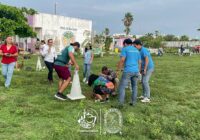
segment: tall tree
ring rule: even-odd
[[[104,33],[106,37],[110,34],[110,32],[109,28],[105,28]]]
[[[20,37],[35,37],[36,35],[36,34],[33,30],[28,24],[27,22],[27,18],[25,17],[24,12],[27,13],[21,9],[14,7],[1,4],[0,5],[0,37],[2,40],[5,39],[6,36],[11,35],[18,35]]]
[[[126,12],[124,19],[122,19],[123,23],[124,23],[125,29],[124,31],[126,34],[128,36],[131,30],[130,31],[130,26],[131,26],[134,19],[133,20],[133,16],[129,11],[127,14]]]
[[[155,32],[155,36],[156,38],[160,36],[160,33],[157,29]]]

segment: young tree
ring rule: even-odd
[[[122,19],[123,23],[124,23],[125,29],[124,31],[126,34],[128,36],[131,30],[130,31],[130,26],[131,26],[134,19],[133,20],[133,16],[129,11],[127,14],[126,12],[124,19]]]

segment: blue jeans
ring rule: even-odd
[[[144,97],[150,98],[150,90],[149,81],[152,74],[154,70],[155,69],[149,69],[148,71],[147,69],[146,75],[142,75],[142,80],[143,94]]]
[[[124,104],[125,96],[125,89],[128,84],[129,81],[131,81],[132,93],[131,99],[131,103],[136,104],[137,98],[137,84],[139,73],[135,72],[129,73],[124,72],[122,75],[119,86],[119,102],[122,106]]]
[[[3,64],[2,62],[2,74],[5,79],[5,87],[9,87],[11,82],[12,77],[14,69],[16,63],[14,62],[13,62],[9,64]]]
[[[86,77],[86,81],[88,81],[90,74],[91,64],[84,64],[84,68],[83,75],[85,79]]]

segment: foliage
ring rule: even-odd
[[[122,19],[122,20],[124,24],[125,28],[124,33],[125,31],[126,35],[130,35],[129,34],[131,30],[130,31],[130,26],[131,26],[134,19],[133,20],[133,15],[129,12],[125,13],[125,15],[124,19]]]
[[[163,46],[163,42],[162,44],[163,40],[163,37],[157,34],[155,37],[153,33],[147,33],[145,36],[141,37],[140,38],[140,39],[146,47],[157,48],[158,48]]]
[[[98,47],[105,44],[105,36],[102,34],[96,34],[93,39],[94,45],[93,43],[94,47]]]
[[[167,35],[163,37],[164,39],[164,41],[178,41],[179,40],[178,37],[177,37],[174,35],[170,35],[172,34],[168,35]]]
[[[110,46],[113,41],[112,37],[106,37],[105,44],[105,50],[108,51],[109,51]]]
[[[189,37],[185,35],[184,35],[180,37],[179,41],[189,41]]]
[[[104,32],[105,36],[107,36],[111,33],[110,32],[109,28],[105,28]]]
[[[33,30],[27,23],[27,17],[26,19],[25,14],[26,12],[34,14],[33,9],[29,9],[28,11],[25,11],[21,9],[14,7],[1,4],[0,5],[0,38],[5,39],[6,36],[13,35],[18,35],[20,37],[35,37],[36,35],[36,34]]]

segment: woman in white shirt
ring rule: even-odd
[[[51,39],[48,40],[48,45],[45,45],[42,51],[42,56],[44,57],[44,61],[49,71],[48,75],[48,79],[51,85],[53,81],[53,67],[55,58],[57,57],[55,47],[53,47],[53,40]]]

